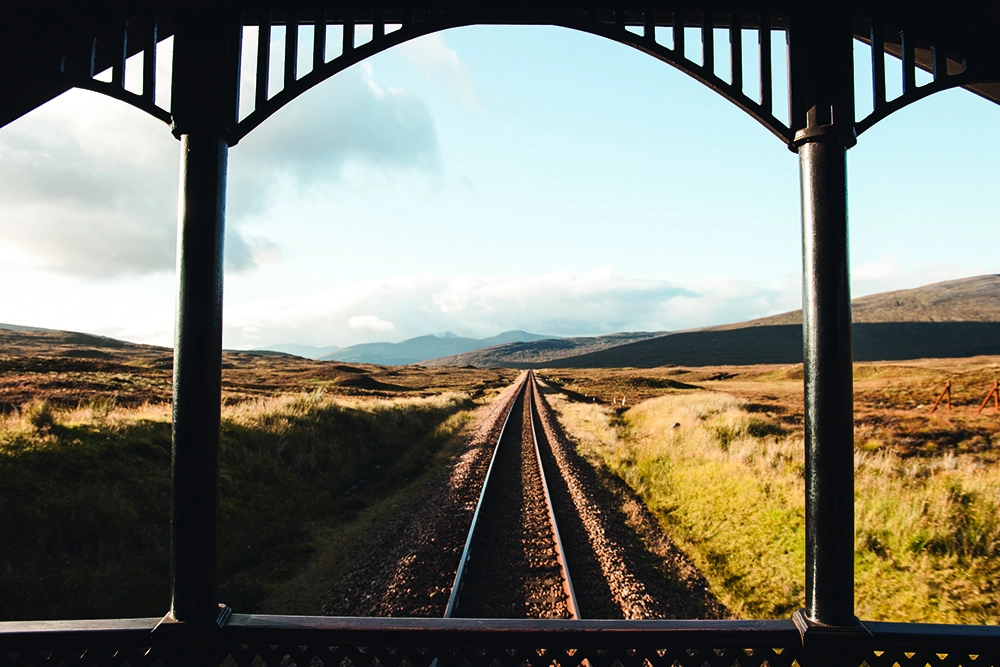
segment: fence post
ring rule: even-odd
[[[1000,413],[1000,380],[997,380],[978,409],[976,414],[979,415],[990,401],[990,397],[994,399],[996,413]]]
[[[950,413],[951,411],[951,385],[950,380],[946,382],[945,387],[936,400],[930,411],[930,415],[934,413],[942,400],[947,394],[947,408]]]

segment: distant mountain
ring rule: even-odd
[[[510,367],[519,367],[524,364],[541,364],[582,354],[599,351],[617,346],[663,335],[663,332],[629,332],[590,337],[581,337],[537,340],[508,343],[484,348],[465,353],[430,360],[424,363],[429,366],[473,366],[481,368]]]
[[[90,346],[100,348],[121,348],[130,346],[137,347],[151,347],[141,344],[133,343],[104,336],[79,332],[67,331],[28,326],[7,324],[0,324],[0,329],[28,334],[52,334],[51,340],[56,340],[61,344],[72,346]]]
[[[1000,275],[993,274],[937,283],[916,288],[876,294],[857,298],[852,301],[852,318],[854,323],[897,322],[1000,322]],[[759,326],[790,324],[802,324],[801,309],[764,318],[708,328],[712,330],[721,330]]]
[[[793,363],[802,362],[801,310],[755,320],[670,334],[646,334],[644,339],[613,342],[613,337],[602,337],[613,344],[601,345],[598,338],[571,339],[502,346],[439,360],[432,363],[521,368],[568,367],[578,368],[653,367],[671,364],[694,366],[732,364]],[[1000,275],[987,275],[862,297],[852,301],[854,360],[864,361],[987,355],[1000,355]]]
[[[332,346],[320,347],[290,343],[273,345],[262,348],[256,348],[253,352],[265,353],[268,352],[278,352],[295,356],[317,360],[321,359],[325,356],[342,349],[338,346]]]
[[[334,360],[353,363],[366,363],[384,365],[402,365],[413,364],[445,356],[459,354],[485,347],[489,347],[506,343],[544,340],[552,337],[515,330],[505,332],[493,337],[482,339],[460,337],[450,332],[437,335],[427,335],[409,339],[398,343],[367,343],[343,348],[321,357],[324,360]]]
[[[510,364],[515,368],[615,368],[624,367],[649,368],[667,365],[698,366],[723,365],[788,364],[802,362],[802,324],[785,324],[726,329],[681,332],[541,364]],[[1000,322],[863,322],[852,325],[854,361],[866,361],[968,357],[982,355],[1000,355]]]
[[[57,331],[55,330],[38,327],[25,326],[12,324],[0,323],[0,329],[3,329],[13,331],[25,331],[48,332]]]

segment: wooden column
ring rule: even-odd
[[[794,140],[800,160],[803,254],[803,301],[806,521],[806,607],[794,618],[803,634],[806,663],[838,665],[851,663],[850,650],[856,643],[843,641],[863,631],[854,614],[854,567],[853,390],[848,216],[847,149],[855,144],[854,124],[852,30],[850,13],[829,5],[807,5],[789,19],[790,119],[799,129]]]
[[[227,159],[239,80],[238,61],[238,25],[228,13],[204,9],[177,13],[172,90],[173,131],[181,144],[177,258],[178,294],[175,327],[172,462],[173,496],[171,565],[172,598],[169,617],[190,626],[209,627],[221,621],[217,590],[218,528],[222,341],[223,266]]]

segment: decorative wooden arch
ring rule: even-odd
[[[473,25],[531,24],[557,26],[586,32],[635,48],[677,68],[726,98],[795,150],[795,134],[808,126],[807,44],[811,41],[810,13],[787,3],[677,3],[539,4],[455,2],[416,6],[411,3],[366,4],[273,2],[267,3],[231,2],[220,12],[228,28],[229,68],[221,84],[226,91],[226,136],[230,147],[284,106],[309,89],[349,67],[390,48],[431,33]],[[837,68],[845,106],[856,96],[871,95],[872,111],[860,119],[848,108],[849,119],[838,123],[857,136],[901,108],[942,90],[963,87],[1000,103],[1000,67],[995,53],[968,39],[954,19],[958,12],[889,11],[876,1],[845,11],[823,10],[821,20],[838,24],[826,41],[827,56],[840,50]],[[173,35],[180,16],[197,3],[139,3],[127,9],[77,9],[54,16],[36,17],[36,28],[58,36],[34,51],[50,50],[44,57],[30,54],[28,72],[16,74],[3,87],[14,94],[0,108],[0,127],[63,90],[75,87],[95,91],[125,102],[168,124],[175,114],[155,99],[157,44]],[[239,94],[242,35],[247,28],[259,34],[251,113],[241,118]],[[872,91],[854,91],[853,62],[846,54],[852,38],[871,46]],[[271,31],[278,26],[286,32],[282,66],[284,86],[272,96],[268,95]],[[744,89],[743,43],[747,32],[758,45],[757,96],[751,97]],[[300,28],[313,28],[312,69],[301,77],[297,71]],[[903,93],[892,100],[886,98],[886,53],[900,59],[899,80]],[[125,89],[125,72],[127,58],[142,54],[140,93]],[[787,120],[778,119],[773,84],[779,78],[788,79]],[[716,72],[715,46],[719,36],[729,41],[728,78]],[[341,27],[341,54],[327,60],[327,28]],[[787,50],[787,71],[775,72],[770,55],[781,45]],[[687,56],[690,29],[697,30],[699,61]],[[371,29],[372,39],[359,44],[355,37],[360,26]],[[32,48],[15,44],[10,48],[22,60]],[[917,86],[918,70],[931,74],[931,82]]]
[[[169,124],[181,143],[181,188],[178,215],[178,294],[174,370],[173,435],[172,602],[165,618],[116,621],[0,624],[0,665],[87,664],[303,664],[399,666],[560,664],[748,667],[802,665],[1000,665],[1000,631],[996,628],[870,623],[855,618],[853,592],[853,423],[850,289],[848,268],[846,151],[864,131],[899,109],[937,91],[960,86],[1000,103],[1000,6],[993,0],[961,0],[930,5],[902,0],[858,0],[851,4],[775,0],[741,4],[727,0],[621,2],[398,0],[391,2],[206,0],[52,0],[8,8],[0,25],[0,127],[73,87],[86,88],[120,99]],[[585,31],[637,48],[682,70],[743,109],[799,154],[802,198],[804,375],[806,463],[806,608],[790,619],[769,621],[553,622],[302,618],[238,615],[219,604],[216,585],[221,384],[223,249],[228,148],[299,94],[356,62],[415,37],[458,26],[505,23],[553,25]],[[259,31],[253,110],[240,119],[239,90],[242,34],[247,27]],[[872,53],[872,113],[855,118],[853,40],[868,42]],[[775,36],[783,36],[787,50],[788,122],[775,116],[771,57]],[[171,107],[156,106],[156,46],[168,36],[174,37]],[[284,89],[268,98],[270,30],[285,26]],[[745,94],[741,45],[746,29],[757,33],[759,97]],[[314,25],[313,71],[298,77],[298,26]],[[730,39],[730,77],[726,81],[715,72],[715,40],[719,29]],[[887,100],[885,53],[899,57],[902,95]],[[343,54],[327,62],[324,42],[328,25],[342,25]],[[143,54],[140,92],[125,89],[127,58]],[[701,63],[687,57],[686,32],[693,27],[700,37]],[[357,46],[354,38],[358,25],[371,25],[372,40]],[[931,72],[932,82],[917,86],[917,69]]]

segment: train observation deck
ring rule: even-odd
[[[855,617],[854,589],[852,365],[846,155],[867,129],[896,111],[939,91],[959,87],[1000,103],[1000,11],[995,0],[932,3],[861,0],[853,3],[764,1],[524,2],[275,0],[181,1],[52,0],[11,4],[0,22],[0,53],[7,64],[0,74],[0,127],[72,88],[87,88],[130,104],[163,122],[182,144],[178,215],[178,292],[173,386],[172,597],[161,618],[0,622],[0,667],[55,665],[285,665],[341,667],[506,667],[559,665],[563,667],[732,667],[787,666],[960,667],[1000,664],[1000,627],[868,622]],[[554,618],[350,618],[244,615],[221,604],[216,587],[222,339],[223,248],[228,149],[295,97],[375,53],[437,31],[476,24],[538,24],[580,30],[633,47],[705,84],[754,118],[799,156],[802,204],[806,526],[805,608],[789,619],[757,621],[615,621],[577,619],[570,577],[550,576],[552,591],[540,592]],[[239,116],[241,39],[247,28],[257,32],[256,96],[248,114]],[[157,44],[173,36],[171,108],[158,107],[155,90]],[[455,616],[509,615],[481,607],[484,585],[469,581],[455,595]],[[744,93],[741,39],[754,32],[760,55],[757,92]],[[853,40],[871,45],[873,89],[855,91]],[[298,77],[298,27],[316,25],[311,72]],[[723,30],[732,44],[727,79],[716,74],[714,42]],[[328,25],[342,26],[342,54],[328,61],[323,40]],[[126,60],[143,53],[141,86],[124,87]],[[282,58],[283,89],[268,97],[271,58]],[[555,542],[539,550],[550,573],[565,569]],[[284,55],[268,48],[272,27],[284,29]],[[787,49],[786,71],[774,72],[771,50]],[[777,76],[788,80],[787,100],[775,100],[772,84]],[[870,95],[873,110],[856,118],[854,98]],[[899,76],[902,94],[887,100],[886,78]],[[356,27],[371,27],[371,40],[355,45]],[[900,72],[886,72],[885,53],[899,57]],[[918,69],[930,74],[931,82],[916,86]],[[534,420],[523,408],[518,418],[523,429]],[[474,557],[480,538],[472,534],[468,545]],[[536,503],[533,515],[553,514]],[[787,114],[774,111],[787,101]]]

